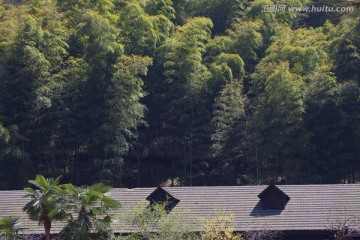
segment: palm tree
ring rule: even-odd
[[[59,200],[57,196],[61,196],[61,190],[59,183],[61,177],[55,178],[45,179],[45,177],[41,175],[36,175],[35,180],[28,180],[29,183],[35,186],[35,188],[24,188],[29,193],[24,197],[30,197],[31,199],[25,206],[23,209],[32,219],[36,219],[39,223],[44,225],[45,232],[45,236],[46,240],[50,240],[50,232],[52,220],[64,218],[64,211],[58,208],[59,204]],[[52,213],[50,216],[50,212]]]
[[[97,183],[87,187],[76,187],[71,184],[67,184],[65,188],[66,194],[70,196],[67,202],[68,216],[68,223],[60,233],[60,235],[63,239],[76,240],[87,240],[91,238],[91,233],[96,233],[98,238],[103,240],[102,235],[105,239],[112,227],[110,226],[112,219],[109,213],[109,209],[115,209],[119,207],[120,203],[114,199],[106,195],[112,188],[101,183]]]
[[[23,239],[17,235],[17,232],[21,230],[21,229],[16,226],[18,222],[18,218],[10,217],[5,217],[1,219],[0,220],[0,238],[5,238],[10,240],[14,240]]]

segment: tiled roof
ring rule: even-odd
[[[351,219],[350,223],[360,218],[360,184],[350,184],[346,185],[277,185],[290,199],[284,210],[263,210],[257,196],[268,186],[229,186],[207,187],[183,187],[163,188],[181,200],[171,212],[176,212],[183,217],[184,221],[192,225],[192,230],[200,230],[199,217],[214,217],[220,215],[234,215],[234,229],[238,231],[259,230],[263,229],[284,231],[289,230],[328,230],[333,225],[337,225],[341,222]],[[0,191],[0,218],[4,216],[16,216],[21,218],[21,227],[27,228],[23,233],[43,233],[43,226],[38,226],[37,222],[28,219],[27,215],[22,212],[22,208],[28,200],[24,198],[25,191]],[[147,203],[146,198],[157,188],[137,188],[133,189],[117,188],[112,190],[111,196],[120,201],[122,206],[114,215],[127,215],[135,205],[142,202],[145,208]],[[114,224],[115,233],[126,231],[122,225],[122,221]],[[56,233],[61,229],[62,224],[53,222],[51,233]]]

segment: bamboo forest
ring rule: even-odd
[[[90,185],[97,182],[116,187],[247,185],[266,184],[301,184],[354,183],[360,181],[360,2],[354,0],[97,0],[0,0],[0,189],[21,189],[37,174],[55,177],[62,175],[62,181],[80,185]]]

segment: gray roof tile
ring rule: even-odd
[[[164,188],[174,194],[180,201],[173,210],[183,217],[185,221],[192,225],[193,230],[200,230],[199,217],[214,217],[220,213],[234,216],[234,230],[241,231],[266,229],[273,230],[324,230],[329,229],[331,225],[344,221],[351,217],[353,224],[360,218],[360,184],[340,185],[277,185],[280,189],[291,198],[283,210],[263,210],[259,204],[258,194],[262,192],[267,186],[229,186],[207,187],[182,187]],[[25,191],[0,191],[0,218],[4,216],[15,216],[21,218],[21,227],[26,229],[23,233],[43,233],[43,226],[38,226],[36,221],[29,220],[26,214],[21,211],[28,199],[24,198]],[[138,188],[132,189],[116,188],[111,191],[111,196],[120,201],[122,206],[119,210],[115,211],[113,215],[128,215],[136,204],[143,201],[145,207],[147,203],[146,198],[157,188]],[[113,228],[117,232],[127,231],[122,222],[116,221]],[[54,222],[52,228],[52,234],[60,231],[64,223]]]

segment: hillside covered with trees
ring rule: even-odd
[[[161,184],[189,186],[196,185],[228,185],[268,183],[302,184],[311,183],[352,183],[360,180],[360,29],[358,1],[286,0],[286,6],[339,6],[355,10],[350,12],[321,12],[265,11],[267,6],[285,4],[279,0],[18,0],[0,0],[0,189],[20,189],[37,173],[55,177],[63,174],[63,180],[79,185],[100,182],[116,187],[155,186]]]

